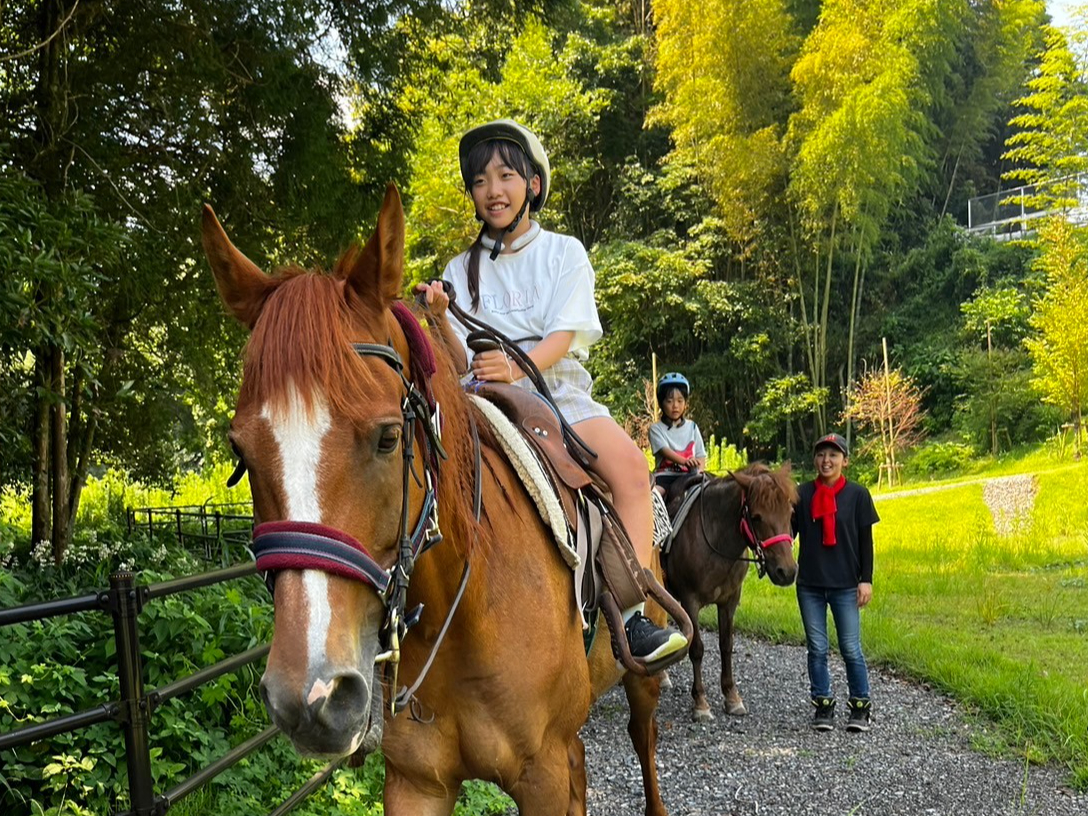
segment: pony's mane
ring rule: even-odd
[[[321,393],[331,410],[357,421],[365,417],[374,392],[374,380],[352,349],[349,335],[350,313],[357,299],[338,276],[293,267],[282,270],[273,278],[274,288],[268,296],[247,345],[242,388],[246,399],[282,405],[290,398],[292,387],[308,408],[312,408],[315,397]]]
[[[756,462],[735,473],[733,478],[742,477],[736,480],[748,491],[750,504],[754,506],[769,506],[781,508],[785,505],[795,505],[798,499],[797,487],[791,476],[791,471],[788,466],[774,471],[762,462]]]

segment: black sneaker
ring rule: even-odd
[[[625,625],[625,631],[632,656],[645,663],[655,662],[684,648],[687,644],[686,638],[678,631],[659,627],[641,613],[635,612]]]
[[[846,726],[846,730],[852,732],[868,732],[870,725],[871,701],[867,698],[850,698],[848,702],[849,712],[849,718]]]
[[[833,729],[834,725],[834,721],[835,699],[826,697],[814,697],[811,702],[815,708],[814,718],[812,724],[813,729],[819,731],[828,731]]]

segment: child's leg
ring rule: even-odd
[[[653,520],[647,462],[642,452],[615,421],[607,417],[598,417],[577,423],[573,430],[599,455],[590,467],[609,487],[615,507],[629,536],[639,562],[646,567],[651,567]]]

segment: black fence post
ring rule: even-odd
[[[219,549],[220,565],[225,568],[228,564],[225,542],[223,537],[222,522],[222,517],[218,508],[215,512],[216,534],[216,545]]]
[[[144,693],[142,664],[137,617],[142,603],[135,586],[133,572],[120,571],[110,575],[111,594],[118,662],[118,668],[123,716],[122,723],[126,747],[126,757],[132,813],[136,816],[153,816],[156,810],[151,763],[149,732],[149,711]]]

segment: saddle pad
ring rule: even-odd
[[[487,400],[472,394],[468,395],[490,426],[508,460],[514,468],[536,505],[541,517],[549,528],[564,560],[572,570],[580,566],[581,559],[572,540],[563,509],[537,456],[518,430],[496,406]]]
[[[672,526],[667,507],[663,498],[656,490],[651,490],[651,495],[653,515],[653,546],[660,550],[664,543],[671,538]]]
[[[663,541],[660,548],[665,555],[670,552],[672,544],[677,532],[681,528],[696,500],[700,495],[706,483],[705,479],[700,479],[698,482],[694,482],[685,492],[680,506],[677,511],[676,516],[672,519],[670,531]]]

